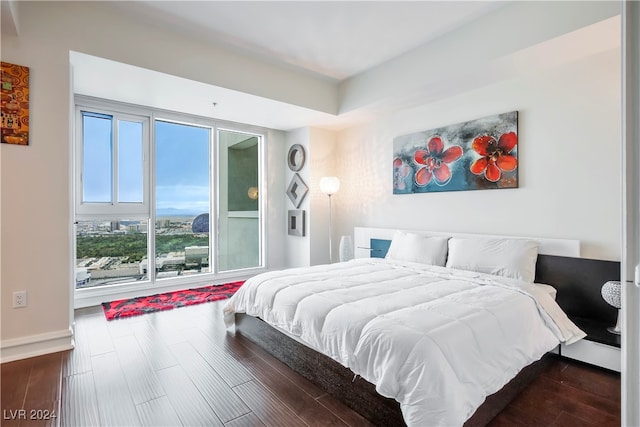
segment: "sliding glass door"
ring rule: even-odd
[[[218,130],[217,137],[219,150],[219,192],[218,221],[219,227],[217,259],[219,272],[261,266],[261,249],[260,193],[259,189],[261,140],[261,136],[236,131],[224,130]]]

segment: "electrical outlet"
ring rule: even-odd
[[[27,307],[27,291],[16,291],[14,292],[13,293],[13,308]]]

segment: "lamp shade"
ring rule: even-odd
[[[608,281],[602,286],[601,290],[601,294],[604,300],[609,304],[616,308],[621,309],[621,281]]]
[[[332,195],[338,191],[340,186],[339,178],[331,176],[333,177],[321,177],[319,184],[321,192],[328,195]]]

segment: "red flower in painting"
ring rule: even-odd
[[[395,158],[393,162],[393,168],[394,178],[393,182],[394,190],[406,190],[406,184],[405,179],[410,175],[411,171],[411,167],[405,163],[399,158]]]
[[[483,174],[488,181],[495,182],[499,181],[503,172],[509,172],[515,170],[517,166],[517,158],[510,154],[517,144],[517,135],[513,132],[502,134],[497,142],[492,136],[486,135],[475,138],[472,144],[472,149],[482,156],[473,163],[470,168],[471,172],[477,175]]]
[[[419,186],[425,186],[430,182],[433,176],[435,184],[441,186],[445,185],[450,181],[452,174],[448,165],[461,157],[463,153],[461,146],[452,146],[444,150],[444,145],[441,137],[435,136],[428,141],[427,149],[420,149],[415,151],[414,156],[414,161],[419,165],[421,165],[415,174],[415,183]]]

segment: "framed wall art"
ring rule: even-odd
[[[288,234],[295,236],[305,236],[305,210],[288,210]]]
[[[518,111],[510,112],[397,137],[393,142],[393,194],[401,194],[507,188],[518,188]]]
[[[308,191],[308,187],[307,186],[299,175],[300,174],[295,173],[291,180],[287,189],[286,193],[290,200],[297,209],[302,202]]]
[[[296,172],[301,170],[304,165],[305,161],[305,152],[304,147],[300,144],[295,144],[290,147],[288,152],[287,159],[287,163],[290,170]]]
[[[5,62],[0,62],[0,81],[1,79],[0,94],[1,135],[0,138],[2,143],[22,145],[28,145],[29,141],[29,67],[17,65]]]

